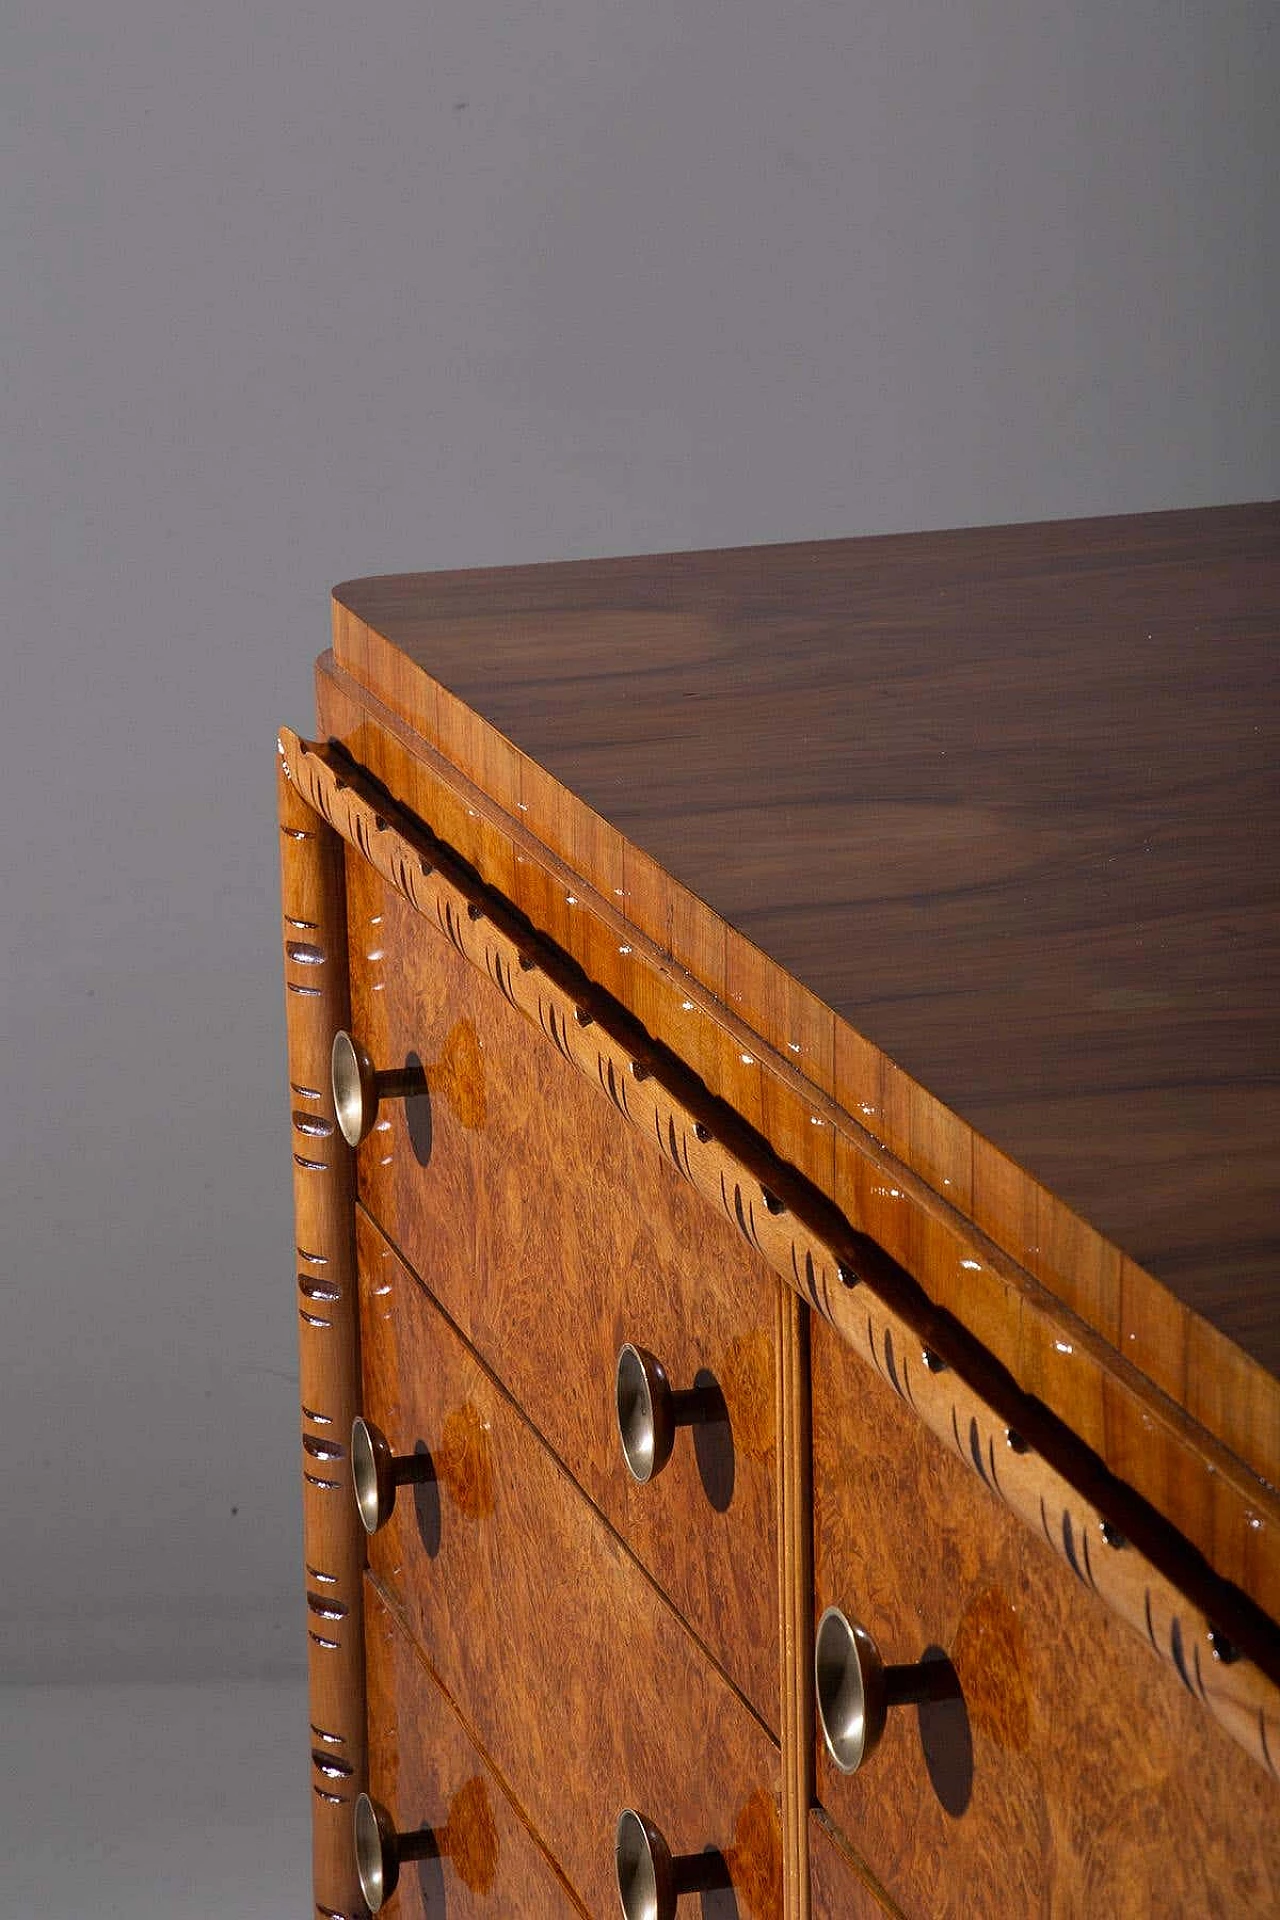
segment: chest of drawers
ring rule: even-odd
[[[285,969],[295,1181],[317,1914],[495,1915],[1268,1914],[1280,1906],[1280,1390],[1276,1389],[1274,723],[1280,512],[1245,508],[1114,521],[356,582],[335,591],[333,652],[320,660],[317,740],[280,734]]]

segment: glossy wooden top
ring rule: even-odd
[[[516,770],[487,788],[515,810],[519,767],[535,764],[670,875],[711,930],[726,922],[964,1121],[1275,1374],[1280,1371],[1280,1268],[1276,1222],[1280,949],[1274,849],[1280,601],[1280,505],[1261,505],[1090,521],[348,582],[335,591],[337,662],[451,758],[469,735],[450,693],[484,719],[469,774],[513,745]],[[679,956],[714,989],[725,975],[697,961],[716,941],[703,936]],[[580,864],[591,882],[590,836],[579,825]]]

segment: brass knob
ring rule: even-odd
[[[686,1893],[717,1890],[731,1885],[731,1879],[722,1853],[711,1851],[673,1857],[663,1834],[646,1818],[632,1809],[622,1810],[616,1828],[615,1859],[618,1892],[625,1920],[673,1920],[678,1899]]]
[[[357,1798],[354,1816],[354,1843],[357,1871],[364,1900],[372,1912],[377,1913],[396,1890],[402,1862],[433,1857],[438,1853],[438,1844],[431,1829],[419,1829],[409,1833],[398,1833],[386,1809],[362,1792]]]
[[[429,1453],[395,1456],[380,1429],[362,1417],[356,1417],[351,1431],[351,1459],[352,1479],[357,1507],[365,1530],[371,1535],[385,1525],[393,1513],[397,1486],[428,1482],[436,1476]]]
[[[818,1717],[826,1747],[836,1767],[846,1775],[857,1771],[874,1751],[882,1736],[889,1708],[940,1698],[954,1691],[955,1683],[948,1662],[885,1665],[874,1637],[861,1625],[850,1621],[837,1606],[826,1609],[818,1626],[814,1655],[815,1686]]]
[[[376,1070],[366,1050],[345,1031],[339,1029],[334,1038],[331,1054],[331,1084],[336,1117],[342,1136],[354,1149],[373,1128],[380,1100],[402,1098],[422,1090],[425,1083],[421,1068]]]
[[[672,1453],[677,1429],[725,1417],[722,1396],[715,1385],[674,1391],[664,1366],[651,1352],[627,1342],[619,1350],[615,1384],[617,1427],[627,1468],[638,1483],[647,1484],[665,1467]]]

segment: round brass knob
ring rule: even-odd
[[[837,1606],[825,1610],[818,1627],[814,1655],[815,1686],[818,1717],[826,1747],[836,1767],[845,1774],[856,1772],[874,1751],[882,1737],[889,1708],[935,1699],[955,1689],[948,1662],[885,1665],[873,1636],[859,1624],[850,1621]]]
[[[616,1829],[615,1858],[618,1892],[625,1920],[673,1920],[678,1899],[685,1893],[716,1890],[732,1884],[723,1855],[713,1851],[673,1857],[665,1839],[651,1821],[630,1808],[620,1813]]]
[[[354,1148],[366,1137],[374,1125],[380,1100],[404,1098],[423,1089],[424,1079],[420,1068],[376,1070],[366,1050],[345,1031],[339,1029],[334,1038],[331,1054],[331,1078],[333,1099],[338,1126],[346,1142]]]
[[[424,1483],[435,1478],[433,1462],[427,1452],[396,1457],[380,1428],[358,1416],[351,1431],[351,1459],[352,1479],[357,1507],[365,1530],[371,1535],[385,1525],[393,1513],[397,1487],[407,1484]]]
[[[627,1468],[637,1483],[646,1484],[664,1468],[672,1453],[677,1429],[723,1417],[723,1402],[718,1389],[713,1386],[674,1391],[663,1364],[649,1351],[627,1342],[619,1350],[615,1382],[616,1414],[619,1437]]]
[[[432,1829],[421,1829],[408,1833],[398,1833],[385,1809],[363,1792],[357,1798],[354,1816],[354,1843],[357,1871],[364,1900],[372,1912],[377,1913],[396,1890],[402,1862],[434,1857],[439,1850]]]

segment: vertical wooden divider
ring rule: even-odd
[[[349,1486],[349,1437],[360,1393],[352,1157],[336,1127],[328,1063],[333,1034],[349,1017],[343,841],[295,789],[281,751],[278,767],[284,960],[294,1181],[297,1304],[299,1317],[302,1476],[309,1673],[314,1909],[320,1920],[355,1920],[366,1913],[354,1865],[352,1809],[365,1777],[364,1659],[361,1596],[365,1544]]]
[[[777,1290],[778,1336],[778,1407],[780,1647],[784,1912],[788,1920],[810,1920],[809,1811],[813,1796],[813,1718],[811,1670],[812,1618],[812,1457],[810,1435],[809,1310],[793,1289],[783,1283]]]

